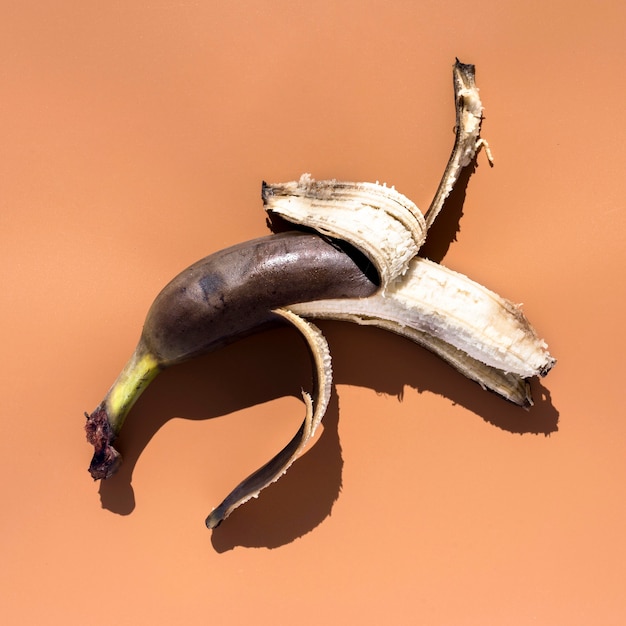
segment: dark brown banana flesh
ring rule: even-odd
[[[149,310],[138,346],[126,366],[101,403],[87,419],[86,429],[88,441],[95,447],[89,470],[94,479],[108,478],[118,469],[122,458],[112,445],[131,407],[158,373],[167,367],[213,350],[245,336],[285,321],[272,311],[295,303],[328,298],[361,298],[373,294],[378,288],[376,277],[359,253],[314,234],[291,231],[238,244],[213,254],[195,263],[175,277],[158,295]]]

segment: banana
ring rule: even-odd
[[[99,405],[87,419],[87,439],[95,448],[89,471],[94,479],[109,478],[117,469],[122,459],[112,445],[133,405],[150,383],[164,369],[225,345],[239,338],[279,323],[293,321],[274,311],[295,302],[323,297],[352,298],[370,295],[377,290],[376,276],[358,267],[363,261],[357,253],[329,242],[316,235],[292,231],[268,236],[233,246],[202,259],[179,274],[158,294],[148,313],[139,342],[128,362]]]
[[[434,352],[467,377],[523,408],[533,405],[528,378],[546,375],[556,362],[519,307],[461,274],[418,256],[429,229],[460,175],[482,146],[492,163],[490,148],[480,136],[483,108],[475,82],[474,66],[456,62],[453,69],[456,115],[455,143],[435,196],[425,215],[406,197],[383,183],[316,181],[307,173],[295,182],[262,185],[262,199],[270,220],[278,216],[295,229],[236,245],[207,257],[178,274],[159,294],[150,308],[136,350],[98,407],[87,418],[86,433],[95,450],[89,470],[94,479],[108,478],[117,470],[122,458],[112,445],[134,403],[160,371],[277,323],[291,324],[305,337],[313,363],[314,387],[312,394],[304,392],[305,417],[296,435],[274,458],[239,484],[206,519],[207,528],[215,528],[235,509],[279,478],[304,450],[326,412],[333,380],[329,345],[311,319],[331,319],[374,325],[403,336]]]

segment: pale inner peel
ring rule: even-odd
[[[395,278],[404,274],[410,261],[418,252],[426,237],[426,224],[422,214],[414,203],[393,188],[375,183],[352,183],[333,180],[315,181],[309,174],[305,174],[297,181],[265,186],[265,208],[270,213],[275,213],[293,223],[311,228],[323,235],[348,242],[366,255],[372,262],[378,271],[383,288]]]
[[[555,360],[549,355],[545,342],[539,338],[519,307],[465,276],[426,259],[417,257],[411,261],[408,271],[400,280],[394,281],[384,294],[378,293],[367,298],[328,300],[297,304],[291,308],[304,317],[344,319],[350,316],[364,320],[371,324],[381,321],[381,326],[390,324],[428,334],[445,342],[464,352],[473,359],[492,367],[524,377],[543,375],[553,366]]]
[[[206,519],[206,526],[211,529],[216,527],[237,508],[252,498],[256,498],[261,490],[278,480],[304,451],[307,444],[314,435],[326,411],[330,398],[332,383],[332,371],[330,351],[326,340],[318,328],[287,309],[278,309],[273,311],[292,324],[300,331],[307,342],[313,363],[314,389],[312,396],[306,392],[302,392],[306,410],[305,418],[299,430],[289,443],[271,460],[240,483]]]

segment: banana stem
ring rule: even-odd
[[[88,442],[94,446],[94,454],[89,468],[89,472],[95,480],[99,479],[108,478],[116,472],[122,460],[121,456],[117,450],[111,445],[118,434],[130,410],[142,393],[162,369],[157,359],[140,343],[135,351],[99,406],[94,411],[91,415],[86,415],[87,419],[86,428]]]

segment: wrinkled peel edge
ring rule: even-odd
[[[306,415],[297,433],[285,447],[267,463],[244,480],[209,514],[205,521],[207,528],[214,529],[237,508],[252,498],[256,498],[262,490],[280,478],[303,452],[307,444],[314,434],[325,413],[329,403],[332,384],[332,372],[330,352],[327,342],[318,328],[287,309],[276,309],[275,313],[292,324],[300,331],[307,343],[313,364],[314,384],[313,394],[302,392],[306,410]]]

